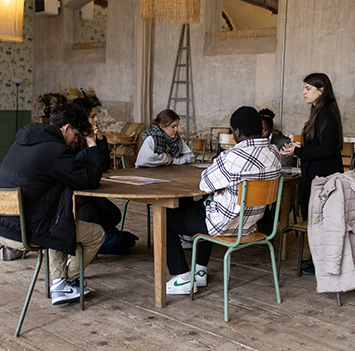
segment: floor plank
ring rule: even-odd
[[[289,234],[288,260],[283,262],[280,284],[282,303],[277,305],[267,248],[249,248],[233,254],[230,287],[230,323],[223,322],[223,281],[222,268],[223,250],[214,248],[209,266],[209,285],[200,289],[192,302],[188,296],[168,296],[167,306],[161,310],[154,305],[153,251],[146,246],[146,205],[130,202],[128,209],[125,229],[139,236],[140,240],[127,256],[100,255],[86,270],[88,285],[93,291],[86,299],[86,310],[81,312],[78,303],[53,307],[44,294],[44,270],[41,271],[22,330],[21,336],[17,338],[13,336],[25,296],[36,262],[36,255],[27,255],[26,259],[0,263],[0,350],[52,350],[169,350],[216,350],[220,351],[243,350],[273,351],[278,350],[331,351],[353,350],[355,341],[353,316],[355,311],[355,291],[342,294],[343,307],[337,307],[334,294],[318,294],[314,277],[296,277],[297,246],[299,238]],[[191,253],[186,250],[186,256],[190,259]],[[123,202],[116,201],[122,208]]]

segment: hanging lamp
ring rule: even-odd
[[[200,0],[140,0],[140,6],[141,4],[140,12],[141,18],[145,20],[150,19],[159,20],[157,21],[176,23],[174,22],[187,23],[199,23],[200,19]]]
[[[0,0],[0,40],[5,41],[23,42],[23,24],[24,4],[24,0]]]

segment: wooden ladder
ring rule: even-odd
[[[190,29],[189,24],[183,24],[182,26],[173,74],[169,95],[167,108],[172,109],[179,114],[180,118],[185,120],[186,132],[184,133],[187,144],[189,143],[190,125],[190,103],[193,107],[193,98],[192,89],[190,89],[191,82],[191,62],[190,39]]]

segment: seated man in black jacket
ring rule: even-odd
[[[28,233],[31,244],[49,248],[50,264],[52,283],[51,288],[52,304],[56,305],[78,299],[80,295],[78,278],[79,274],[79,258],[75,254],[77,241],[82,243],[84,252],[84,261],[85,267],[90,263],[104,241],[104,231],[100,225],[74,219],[72,209],[72,194],[75,189],[93,189],[98,187],[101,177],[100,157],[93,133],[85,111],[75,104],[65,104],[52,113],[49,125],[36,123],[28,125],[17,132],[15,142],[7,153],[0,167],[0,188],[22,187]],[[0,223],[1,243],[7,246],[17,248],[21,247],[20,221],[11,217],[0,216]],[[73,147],[78,141],[79,134],[84,136],[89,147],[85,159],[77,160]],[[72,256],[68,266],[68,255]],[[87,294],[89,290],[85,289],[83,293]]]

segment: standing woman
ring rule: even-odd
[[[302,144],[294,143],[287,144],[280,152],[283,155],[290,156],[297,155],[301,160],[301,166],[302,178],[300,186],[301,196],[301,208],[302,216],[304,220],[308,219],[308,204],[310,196],[311,186],[312,180],[317,176],[326,177],[337,172],[344,172],[341,153],[343,142],[343,134],[341,116],[331,83],[327,75],[323,73],[314,73],[307,76],[304,80],[303,95],[307,104],[311,104],[310,118],[305,124],[302,133]],[[308,274],[312,273],[312,264],[310,270]],[[302,273],[307,274],[307,272],[303,269]]]
[[[175,112],[169,109],[167,109],[162,111],[152,120],[151,125],[142,135],[144,141],[139,151],[135,165],[136,168],[143,167],[155,167],[165,165],[179,165],[194,162],[194,155],[190,149],[180,137],[178,133],[178,129],[180,118]]]
[[[308,217],[308,203],[310,195],[311,183],[315,176],[320,176],[324,177],[337,172],[344,172],[341,153],[343,142],[343,134],[341,117],[337,102],[334,95],[332,86],[328,76],[322,73],[314,73],[307,76],[304,81],[303,95],[307,104],[311,104],[311,111],[309,120],[305,124],[302,133],[302,144],[292,143],[285,146],[281,153],[288,156],[297,155],[301,160],[302,181],[301,184],[301,204],[302,216],[305,221]]]

